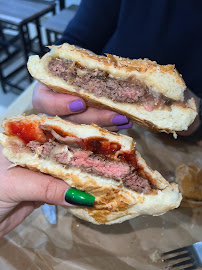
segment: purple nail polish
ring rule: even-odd
[[[132,128],[133,125],[132,122],[127,123],[129,124],[124,125],[120,125],[119,124],[118,129],[128,129]]]
[[[126,116],[122,115],[115,115],[112,120],[112,122],[114,125],[118,125],[127,124],[129,120],[128,119]]]
[[[85,109],[85,106],[81,100],[76,100],[74,101],[69,104],[69,108],[71,111],[72,112],[76,112],[81,111]]]

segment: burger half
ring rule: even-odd
[[[62,93],[66,93],[79,96],[83,98],[89,106],[108,109],[112,110],[127,116],[137,123],[147,128],[157,131],[163,131],[168,133],[178,131],[187,130],[189,126],[194,120],[197,114],[194,99],[185,100],[184,93],[186,89],[186,85],[184,81],[173,65],[168,65],[162,66],[147,59],[132,60],[108,54],[105,56],[99,56],[84,49],[77,48],[66,43],[60,46],[50,46],[51,50],[40,59],[37,55],[29,57],[28,68],[31,75],[36,79],[56,92]]]
[[[95,125],[79,125],[67,122],[58,117],[52,117],[32,115],[30,116],[17,116],[9,119],[5,119],[3,123],[4,133],[0,133],[0,142],[3,147],[3,154],[14,164],[54,176],[63,180],[70,186],[79,190],[87,192],[95,197],[95,202],[93,207],[72,207],[68,210],[73,214],[80,218],[96,224],[108,224],[119,223],[132,218],[142,215],[160,215],[171,209],[177,208],[181,201],[182,197],[179,192],[177,184],[167,182],[159,172],[153,170],[149,167],[136,149],[132,138],[124,135],[119,135],[110,132]]]

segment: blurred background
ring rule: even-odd
[[[0,115],[5,112],[7,108],[30,84],[33,80],[30,76],[27,70],[26,64],[29,56],[35,54],[42,56],[47,50],[45,46],[53,44],[61,35],[68,23],[73,18],[80,3],[80,0],[0,0]]]

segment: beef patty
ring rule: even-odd
[[[39,155],[46,159],[48,158],[66,166],[72,166],[91,173],[113,179],[117,181],[121,181],[125,187],[126,187],[137,192],[148,194],[151,190],[151,186],[148,180],[138,175],[137,171],[130,165],[126,163],[119,161],[109,160],[105,160],[103,156],[96,155],[90,151],[86,151],[80,148],[67,147],[67,145],[61,144],[52,140],[48,140],[50,141],[43,144],[35,141],[31,141],[26,145],[35,153],[40,147]]]
[[[134,78],[130,77],[126,79],[117,79],[111,77],[107,72],[96,69],[90,69],[83,67],[81,67],[78,63],[63,59],[59,58],[55,58],[50,60],[48,64],[48,69],[53,75],[61,78],[68,82],[71,85],[76,86],[79,92],[79,88],[81,88],[88,92],[92,93],[98,97],[106,97],[116,102],[129,103],[137,103],[143,105],[147,110],[151,110],[156,107],[160,108],[164,105],[170,105],[173,101],[159,93],[155,92],[148,88],[145,84]]]

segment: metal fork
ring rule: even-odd
[[[180,270],[189,270],[196,269],[200,267],[202,267],[202,242],[197,242],[192,245],[180,248],[163,253],[160,254],[161,257],[163,262],[171,262],[175,260],[182,259],[181,261],[171,265],[169,265],[167,269],[172,269],[178,267],[180,267]],[[166,258],[164,260],[165,255],[167,257],[167,255],[173,255],[168,258]],[[185,267],[186,268],[181,268],[181,267]]]

